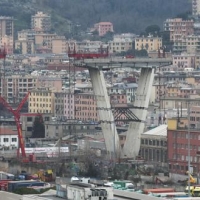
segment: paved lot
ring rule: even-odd
[[[15,194],[2,191],[0,191],[0,200],[21,200],[22,198],[22,196],[20,195]]]

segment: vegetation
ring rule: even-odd
[[[15,20],[15,30],[18,30],[30,28],[31,15],[36,13],[36,11],[42,11],[51,15],[52,19],[52,32],[65,35],[68,37],[77,37],[77,33],[81,31],[86,31],[88,27],[92,27],[94,23],[102,21],[109,21],[113,23],[115,32],[118,33],[131,32],[139,34],[150,24],[155,24],[162,28],[163,21],[167,18],[172,18],[181,13],[180,16],[187,17],[189,14],[188,10],[191,10],[191,2],[187,0],[123,0],[83,0],[73,0],[10,0],[0,0],[0,15],[10,16],[14,16]]]
[[[19,188],[14,190],[13,193],[22,195],[33,194],[41,194],[51,189],[55,190],[57,188],[54,187],[50,187],[52,188],[40,189],[39,191],[32,188]]]
[[[32,134],[32,138],[44,138],[45,136],[45,128],[42,116],[36,116],[35,119],[33,126]]]

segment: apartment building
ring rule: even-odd
[[[31,17],[31,28],[34,30],[38,31],[42,31],[46,32],[51,30],[51,17],[49,15],[42,12],[37,12],[36,14]]]
[[[7,51],[7,54],[13,54],[13,46],[14,42],[13,44],[14,36],[14,26],[13,21],[14,19],[12,17],[0,16],[0,47],[5,46]]]
[[[35,47],[34,40],[16,40],[15,43],[15,51],[16,51],[21,54],[34,54],[35,52]]]
[[[158,37],[154,37],[150,36],[148,37],[139,37],[135,39],[135,50],[140,50],[145,49],[147,52],[152,51],[158,51],[158,48],[159,50],[162,46],[162,38]]]
[[[99,36],[103,36],[107,33],[110,32],[114,32],[113,28],[113,24],[110,22],[100,22],[95,24],[93,29],[91,30],[93,31],[97,31],[99,35]]]
[[[200,133],[198,129],[190,129],[190,147],[188,147],[188,130],[187,125],[188,127],[188,122],[187,118],[175,118],[171,119],[168,119],[168,129],[167,133],[168,147],[168,156],[169,168],[171,172],[176,173],[185,174],[186,171],[188,171],[188,151],[190,148],[190,158],[191,166],[190,166],[193,170],[194,173],[198,173],[200,169],[199,162],[200,162],[200,158],[197,153],[200,151],[199,143],[200,139]]]
[[[177,18],[173,19],[167,19],[164,23],[164,31],[169,31],[170,33],[170,40],[174,42],[177,41],[181,40],[182,37],[186,37],[193,34],[194,32],[194,21],[192,20],[184,20],[181,18]]]
[[[52,39],[52,53],[55,54],[59,54],[64,53],[66,54],[68,48],[67,43],[65,36],[58,36]]]
[[[28,75],[23,76],[19,75],[13,75],[11,76],[7,76],[5,77],[5,81],[3,84],[3,79],[0,79],[1,84],[0,85],[0,93],[1,95],[4,91],[4,94],[7,96],[5,97],[9,103],[13,103],[21,101],[24,98],[28,91],[30,91],[35,88],[37,79],[37,77],[35,77]],[[4,86],[4,90],[3,88]]]
[[[54,92],[48,88],[41,88],[33,90],[30,93],[28,103],[28,111],[31,113],[54,113],[54,101],[55,95],[54,97]]]
[[[196,68],[195,64],[196,64],[195,60],[196,58],[195,54],[189,54],[183,53],[180,55],[172,55],[173,63],[173,65],[177,66],[177,69],[180,70],[184,70],[186,68],[190,68],[194,69]]]
[[[193,16],[197,16],[200,15],[200,1],[198,0],[192,0],[192,14]]]
[[[129,50],[132,50],[133,48],[133,40],[131,39],[118,38],[114,38],[112,42],[111,40],[108,44],[109,44],[109,53],[120,53],[125,52]]]
[[[37,33],[34,35],[35,47],[36,51],[38,51],[42,49],[46,49],[45,48],[51,52],[52,52],[52,40],[56,38],[58,36],[55,34],[41,33]]]
[[[75,118],[84,121],[98,121],[98,119],[97,108],[95,95],[92,93],[79,93],[75,95]]]

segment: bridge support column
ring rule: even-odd
[[[151,92],[153,82],[154,74],[154,69],[152,68],[142,68],[136,93],[136,98],[134,104],[134,106],[139,107],[143,107],[144,109],[143,110],[139,109],[134,109],[134,114],[143,122],[130,122],[126,137],[126,139],[122,153],[122,157],[127,158],[136,158],[138,155],[140,149],[141,135],[143,133],[145,125],[144,122],[146,119],[147,114],[147,110],[149,103]]]
[[[120,151],[119,138],[117,132],[113,114],[111,108],[110,102],[110,98],[109,98],[103,73],[101,70],[95,69],[91,69],[90,67],[89,71],[94,92],[96,100],[98,112],[101,124],[102,130],[105,140],[106,147],[108,152],[114,152],[114,156],[119,155]]]

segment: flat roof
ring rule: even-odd
[[[152,135],[153,136],[167,136],[167,125],[163,124],[164,125],[161,125],[146,132],[141,135],[142,136],[148,136],[146,135],[150,136]]]

